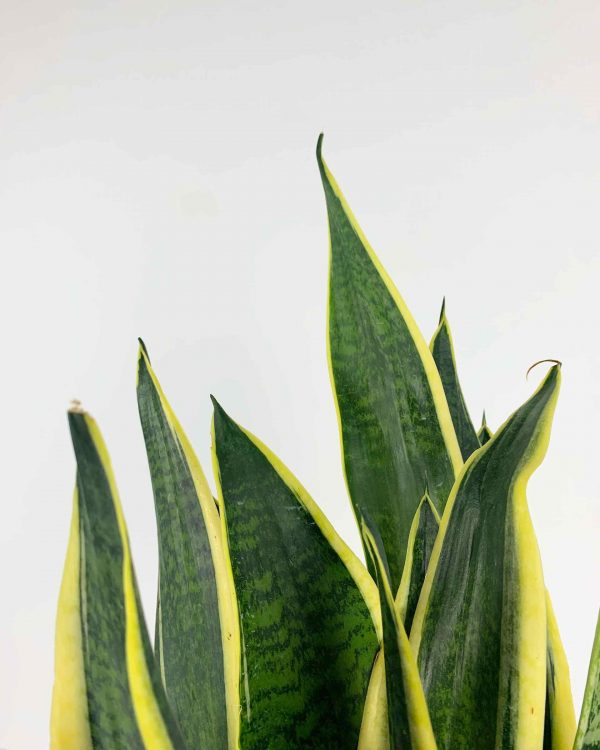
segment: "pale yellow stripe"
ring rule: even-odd
[[[385,677],[385,666],[383,650],[381,648],[376,657],[369,683],[363,714],[357,750],[389,750],[389,733],[387,703],[387,695]]]
[[[543,743],[546,688],[546,646],[547,642],[545,589],[540,555],[527,503],[525,488],[528,476],[521,474],[515,483],[513,493],[514,531],[518,562],[519,590],[519,638],[516,673],[518,681],[515,750],[528,750],[532,748],[541,748]],[[496,744],[498,749],[502,748],[501,725],[499,720]],[[499,702],[499,716],[502,716],[502,698]]]
[[[211,424],[211,454],[214,476],[217,492],[217,498],[220,508],[221,536],[227,551],[224,568],[229,589],[232,593],[231,602],[232,611],[231,634],[231,642],[229,648],[230,658],[228,679],[235,688],[237,699],[237,709],[233,715],[232,723],[229,727],[229,747],[235,750],[239,749],[241,725],[241,701],[239,696],[241,673],[242,647],[242,635],[239,623],[239,611],[234,578],[229,549],[228,533],[226,517],[226,508],[223,495],[219,465],[216,450],[214,415]]]
[[[55,650],[55,674],[52,701],[50,731],[50,750],[93,750],[89,724],[81,623],[80,588],[79,504],[77,488],[74,494],[70,532],[59,598],[56,621]]]

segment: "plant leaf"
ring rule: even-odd
[[[378,646],[379,613],[377,589],[365,568],[341,540],[311,498],[285,466],[256,438],[238,426],[213,399],[215,406],[213,426],[213,454],[223,520],[227,531],[238,605],[242,648],[240,737],[243,750],[271,748],[356,748],[369,676]]]
[[[413,623],[410,641],[416,653],[439,748],[534,748],[542,746],[546,681],[546,606],[541,561],[526,501],[526,482],[542,460],[548,444],[553,414],[559,390],[560,368],[553,367],[533,396],[506,421],[491,440],[468,460],[448,500]]]
[[[235,617],[219,515],[210,489],[191,445],[166,398],[152,367],[145,346],[141,344],[138,358],[137,397],[153,487],[159,542],[159,584],[155,647],[168,697],[186,742],[191,747],[209,747],[215,750],[238,747],[235,731],[239,700],[234,663],[240,656],[234,645]],[[228,743],[228,716],[230,725]]]
[[[418,507],[411,525],[408,541],[408,549],[400,586],[396,598],[396,606],[401,620],[407,633],[410,633],[415,612],[439,528],[440,518],[427,492],[423,497]]]
[[[383,651],[381,647],[376,656],[370,679],[366,697],[357,750],[390,750],[385,670]]]
[[[393,591],[398,587],[402,573],[410,525],[426,486],[435,506],[442,511],[462,461],[441,381],[431,353],[404,302],[367,241],[321,155],[322,135],[317,145],[317,156],[326,198],[331,246],[328,315],[328,355],[339,424],[346,480],[356,516],[368,515],[381,531],[390,569]]]
[[[364,519],[361,529],[365,543],[377,573],[383,633],[383,652],[385,664],[385,677],[390,750],[402,750],[407,747],[413,750],[435,750],[436,745],[415,658],[403,625],[397,614],[389,577],[389,571],[380,533]]]
[[[482,423],[477,435],[478,440],[481,446],[485,445],[492,438],[493,434],[488,425],[487,425],[485,412],[484,410],[482,418]]]
[[[571,689],[569,668],[549,594],[546,591],[547,637],[547,662],[546,703],[544,737],[544,750],[572,750],[576,731],[576,722]]]
[[[182,750],[185,746],[168,707],[152,652],[138,594],[125,524],[107,451],[96,424],[90,416],[78,410],[69,413],[69,422],[77,463],[77,479],[70,537],[57,617],[55,676],[51,725],[51,750]]]
[[[599,616],[596,629],[586,684],[577,732],[573,750],[598,750],[600,746],[600,616]]]
[[[480,447],[479,441],[468,411],[458,377],[453,341],[445,310],[445,298],[441,310],[438,328],[436,330],[431,341],[430,348],[440,376],[446,397],[456,435],[460,448],[463,460],[466,461],[471,454]]]

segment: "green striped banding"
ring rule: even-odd
[[[477,438],[481,446],[485,445],[488,441],[492,438],[493,434],[488,425],[487,426],[485,411],[483,411],[482,422],[481,426],[477,434]]]
[[[367,514],[380,530],[389,564],[393,591],[399,586],[411,523],[426,485],[437,510],[442,510],[462,461],[441,381],[430,351],[405,304],[363,234],[331,173],[321,157],[321,137],[316,151],[326,199],[330,240],[330,267],[328,313],[328,356],[340,430],[345,476],[356,517]]]
[[[137,590],[126,531],[108,455],[95,422],[79,409],[69,413],[69,423],[77,464],[73,538],[79,542],[77,561],[79,597],[80,632],[72,644],[80,650],[86,702],[71,703],[70,709],[84,712],[88,723],[89,746],[85,741],[79,745],[75,736],[65,738],[60,725],[65,722],[72,724],[72,717],[61,714],[70,707],[64,700],[57,700],[58,693],[70,690],[68,685],[56,685],[51,730],[53,750],[73,750],[90,747],[95,750],[184,750],[185,746],[167,703],[152,652]],[[57,645],[68,634],[57,631]],[[78,656],[72,652],[68,657],[73,660]]]
[[[439,528],[439,516],[426,492],[418,507],[410,529],[406,560],[399,589],[396,598],[396,605],[406,632],[410,633],[415,612]]]
[[[527,506],[525,490],[528,479],[545,455],[560,381],[560,367],[553,367],[533,396],[511,416],[488,443],[470,457],[451,494],[442,520],[411,631],[411,643],[416,652],[438,746],[448,750],[506,748],[525,750],[542,746],[546,681],[546,601],[539,553]]]
[[[385,664],[385,678],[387,705],[389,745],[390,750],[435,750],[436,746],[415,658],[402,623],[397,614],[389,578],[389,571],[381,537],[377,529],[369,523],[367,519],[363,519],[362,530],[363,539],[376,571],[380,600],[383,635],[383,652]]]
[[[191,747],[208,747],[215,750],[227,750],[228,739],[223,636],[219,610],[219,595],[216,567],[224,565],[218,516],[212,495],[195,457],[151,367],[146,348],[141,345],[138,362],[137,397],[152,483],[159,541],[159,583],[155,648],[167,694],[187,745]],[[211,546],[209,532],[211,519],[214,533],[219,537]],[[208,529],[205,514],[210,514]]]
[[[282,750],[334,748],[341,750],[356,748],[369,677],[378,644],[372,609],[377,606],[377,592],[365,569],[337,536],[310,497],[278,459],[254,437],[237,425],[215,401],[213,452],[222,516],[227,530],[233,578],[238,602],[242,649],[240,683],[241,706],[240,745],[246,750]]]
[[[579,722],[574,746],[574,750],[600,750],[600,615],[597,624],[583,700]]]
[[[446,316],[444,299],[441,310],[438,327],[435,332],[430,345],[431,351],[440,375],[463,460],[466,461],[472,453],[481,446],[468,411],[459,380],[452,336],[449,324]]]

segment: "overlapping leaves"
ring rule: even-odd
[[[151,647],[139,598],[125,524],[108,455],[95,421],[76,407],[69,416],[77,464],[77,478],[70,537],[57,618],[56,669],[51,728],[51,750],[129,749],[272,750],[405,750],[572,750],[600,750],[600,636],[596,637],[582,712],[576,735],[568,668],[542,571],[526,498],[526,483],[545,453],[561,378],[560,365],[552,367],[535,393],[492,434],[484,420],[478,433],[472,424],[458,377],[456,355],[444,305],[430,348],[367,240],[322,157],[320,139],[317,156],[325,194],[330,234],[328,353],[350,500],[361,529],[370,574],[335,532],[315,502],[284,464],[214,401],[213,444],[216,501],[191,446],[162,389],[143,344],[138,359],[138,404],[153,488],[159,543],[159,575],[154,652]]]

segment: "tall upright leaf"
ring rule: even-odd
[[[242,651],[240,682],[241,703],[240,742],[244,750],[315,748],[356,748],[368,681],[378,644],[377,630],[380,622],[376,587],[362,564],[337,535],[309,495],[288,470],[262,443],[235,423],[215,401],[213,451],[222,515],[228,535],[232,574],[237,595]]]
[[[547,661],[546,702],[543,750],[572,750],[576,731],[576,724],[570,680],[569,667],[561,640],[550,597],[547,592],[546,597],[547,629]]]
[[[488,425],[487,424],[485,411],[483,411],[482,422],[480,429],[477,433],[477,437],[479,442],[481,446],[485,445],[491,438],[493,434]]]
[[[425,578],[439,526],[439,516],[426,492],[421,501],[414,516],[409,535],[407,555],[400,585],[396,598],[396,604],[400,618],[407,633],[410,632],[419,597]]]
[[[418,655],[418,662],[439,747],[455,750],[466,748],[511,748],[521,750],[542,747],[546,685],[546,605],[544,584],[539,553],[527,505],[526,490],[528,479],[543,459],[549,440],[552,418],[559,390],[560,368],[553,367],[533,396],[506,421],[491,440],[469,459],[455,485],[443,516],[411,632],[411,643]]]
[[[444,298],[440,314],[439,324],[429,345],[440,375],[463,460],[466,461],[471,454],[480,447],[479,441],[468,411],[458,377],[454,347],[451,331],[446,315]]]
[[[239,700],[234,663],[240,657],[233,638],[235,629],[234,609],[219,515],[210,490],[197,458],[153,371],[146,349],[142,343],[138,357],[137,398],[153,487],[159,542],[159,583],[155,645],[167,694],[186,742],[191,747],[209,747],[215,750],[238,747],[235,731]],[[228,743],[228,714],[230,726]]]
[[[578,727],[573,750],[600,750],[600,617],[599,615],[596,629],[584,695]]]
[[[411,522],[426,486],[436,507],[442,511],[462,461],[441,381],[431,353],[404,302],[367,241],[321,155],[322,137],[318,141],[317,156],[326,198],[330,238],[330,264],[328,322],[328,355],[340,429],[346,480],[356,516],[368,515],[380,530],[389,563],[392,587],[396,590],[400,581]]]
[[[383,635],[383,650],[385,665],[385,677],[390,750],[436,750],[436,744],[415,658],[403,625],[397,614],[394,599],[390,585],[389,570],[381,537],[377,529],[369,524],[365,519],[362,525],[362,534],[376,570],[380,601]]]
[[[168,707],[152,652],[140,603],[125,524],[107,451],[95,421],[77,407],[68,414],[77,465],[77,478],[70,538],[58,607],[56,641],[55,672],[51,725],[51,750],[183,750],[185,746]]]

